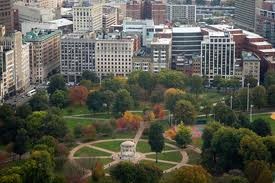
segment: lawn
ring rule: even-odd
[[[94,146],[106,149],[111,151],[118,152],[120,151],[120,145],[123,141],[124,142],[124,140],[122,141],[118,140],[118,141],[113,140],[115,141],[104,142],[100,142],[100,143],[93,144]]]
[[[93,165],[97,162],[101,162],[104,166],[105,165],[113,161],[111,158],[91,158],[89,159],[76,159],[75,161],[81,166],[86,169],[91,169]]]
[[[137,153],[138,152],[146,153],[151,152],[151,148],[149,144],[147,143],[149,142],[143,141],[139,141],[136,148],[137,149]],[[166,144],[164,150],[172,150],[175,149],[168,146]]]
[[[139,162],[144,162],[153,164],[160,168],[160,169],[164,171],[165,170],[169,169],[175,166],[176,165],[165,163],[160,162],[156,163],[155,161],[146,160],[143,160]]]
[[[182,156],[180,152],[178,151],[174,152],[170,152],[158,154],[158,159],[167,161],[180,162],[182,160]],[[155,156],[155,154],[152,154],[150,155],[145,156],[149,158],[155,159],[156,154]]]
[[[261,118],[262,118],[269,122],[271,126],[273,135],[275,135],[275,120],[274,120],[270,118],[271,114],[257,114],[253,115],[253,120],[255,120]]]
[[[110,156],[111,154],[101,151],[88,147],[84,147],[80,149],[73,155],[76,157],[86,157],[101,156]]]
[[[188,164],[193,164],[191,165],[196,164],[200,164],[201,160],[201,155],[192,150],[188,149],[186,151],[188,155],[189,159]]]
[[[86,114],[90,113],[90,112],[87,107],[86,105],[82,106],[76,105],[78,106],[71,106],[73,105],[69,106],[62,110],[64,116],[77,115],[82,114]]]
[[[74,128],[79,125],[82,126],[84,126],[89,125],[93,123],[93,121],[89,119],[81,119],[69,118],[65,118],[65,121],[66,125],[71,132],[73,132]]]

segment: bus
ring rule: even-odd
[[[27,96],[31,97],[32,96],[35,94],[36,94],[36,90],[34,89],[32,90],[28,92],[27,91]]]

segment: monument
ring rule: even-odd
[[[121,142],[120,149],[121,147],[120,155],[120,159],[123,160],[133,160],[135,158],[136,154],[136,144],[134,142],[130,141],[126,141],[122,143]]]

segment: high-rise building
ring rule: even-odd
[[[29,87],[30,83],[30,74],[29,45],[25,44],[22,43],[22,36],[21,32],[13,32],[15,33],[10,33],[5,35],[5,36],[0,39],[0,45],[2,45],[4,50],[13,50],[14,60],[14,68],[16,87],[16,91],[23,91],[27,89]]]
[[[237,0],[235,3],[235,8],[236,6],[235,13],[235,24],[240,28],[251,31],[255,31],[256,12],[256,8],[260,6],[261,5],[263,0]]]
[[[163,69],[169,69],[171,66],[171,54],[172,40],[168,38],[159,38],[161,39],[156,38],[152,41],[151,45],[152,55],[152,64],[151,66],[152,72],[156,73],[161,71]]]
[[[191,57],[193,55],[200,55],[201,49],[202,34],[201,29],[200,27],[174,27],[172,30],[172,57],[174,58],[178,55],[182,55]]]
[[[154,22],[155,25],[164,24],[165,24],[166,20],[166,6],[163,2],[159,0],[154,0],[156,1],[151,1],[152,11],[152,18]]]
[[[133,49],[133,44],[134,40],[130,39],[100,39],[96,41],[95,50],[95,69],[97,73],[100,77],[105,76],[109,74],[113,74],[116,76],[122,76],[124,77],[131,73],[133,64],[132,61],[134,52]]]
[[[138,20],[143,19],[143,10],[142,12],[143,7],[142,2],[137,0],[129,0],[126,4],[126,17],[130,17],[130,18]]]
[[[103,26],[102,19],[103,19],[102,12],[103,9],[101,4],[96,4],[96,5],[85,7],[84,6],[80,7],[73,7],[73,26],[74,32],[78,32],[97,31],[102,30]]]
[[[209,82],[213,81],[214,77],[218,75],[224,78],[227,78],[234,77],[235,71],[235,43],[233,40],[233,36],[228,32],[209,32],[209,34],[205,36],[204,37],[203,41],[201,43],[201,75],[205,77],[209,80]]]
[[[103,15],[102,24],[103,30],[108,31],[109,29],[112,25],[117,25],[118,23],[118,18],[119,20],[118,14],[119,16],[118,9],[118,8],[110,6],[104,5],[103,8],[103,13],[102,17]]]
[[[73,33],[63,36],[61,40],[61,61],[60,66],[61,74],[64,75],[67,82],[79,82],[81,78],[82,73],[87,70],[91,71],[95,71],[95,39],[91,38],[89,35]]]
[[[192,24],[196,22],[196,5],[177,4],[170,4],[172,3],[166,5],[167,11],[167,20],[169,20],[171,22],[181,22],[187,24]]]
[[[243,51],[242,54],[242,59],[241,57],[243,69],[242,70],[242,76],[243,82],[245,78],[250,76],[251,77],[252,77],[258,81],[258,85],[259,84],[260,78],[260,59],[254,54],[250,52],[247,52]]]
[[[51,75],[53,73],[59,71],[60,61],[60,42],[61,32],[57,30],[47,30],[33,29],[32,31],[27,33],[24,37],[24,41],[27,42],[31,43],[30,50],[30,62],[31,78],[31,82],[34,83],[41,83],[46,81],[47,77]]]
[[[12,0],[0,0],[0,25],[2,25],[6,27],[6,32],[12,32],[14,27],[13,14],[12,5],[13,7],[12,2]]]

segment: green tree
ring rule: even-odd
[[[253,88],[257,86],[258,84],[258,80],[256,79],[251,75],[247,76],[246,76],[244,80],[244,85],[245,87],[248,86],[248,82],[249,83],[251,88]]]
[[[121,77],[115,77],[113,78],[109,78],[105,79],[102,83],[102,88],[105,90],[110,90],[114,92],[116,92],[121,89],[125,89],[127,84],[127,80],[125,78]]]
[[[15,138],[14,146],[13,148],[15,153],[20,155],[20,156],[27,152],[30,146],[30,142],[29,137],[26,130],[22,128],[17,131],[17,134]]]
[[[103,106],[106,107],[106,108],[109,113],[112,107],[112,103],[113,104],[115,98],[115,94],[110,90],[106,90],[105,92],[104,90],[102,94]]]
[[[64,106],[66,102],[66,93],[62,90],[56,90],[50,97],[50,102],[53,106],[60,107],[60,108],[64,107]]]
[[[21,118],[25,119],[32,113],[32,109],[30,105],[26,104],[23,105],[16,108],[16,116],[17,116]]]
[[[93,83],[99,83],[99,79],[100,80],[95,72],[90,71],[86,70],[84,71],[83,71],[82,75],[82,79],[85,80],[89,80]]]
[[[42,125],[44,117],[47,115],[47,112],[43,111],[38,111],[40,112],[33,112],[32,115],[28,116],[28,117],[26,121],[26,129],[29,135],[32,139],[32,140],[36,140],[40,139],[43,135],[40,130],[40,128]]]
[[[160,180],[162,176],[163,175],[162,170],[152,163],[150,163],[144,162],[146,163],[142,163],[136,164],[136,172],[135,183],[159,183]]]
[[[265,74],[264,83],[266,87],[268,87],[272,85],[275,85],[275,72],[273,71],[269,71]]]
[[[258,161],[257,160],[247,163],[247,165],[245,167],[245,171],[244,169],[245,174],[249,181],[249,183],[272,183],[272,173],[269,169],[266,163],[262,161]]]
[[[165,107],[172,112],[173,112],[177,101],[183,98],[184,94],[185,93],[181,90],[173,88],[170,88],[166,90],[164,95]]]
[[[80,85],[86,87],[88,91],[92,86],[92,84],[91,80],[81,80],[79,84]]]
[[[22,177],[20,175],[13,173],[15,174],[3,175],[5,176],[0,176],[0,183],[23,183]]]
[[[271,155],[271,163],[275,164],[275,136],[266,136],[268,137],[263,137],[261,140],[263,141],[263,145],[264,144]]]
[[[265,120],[266,119],[260,118],[255,120],[254,120],[251,125],[251,129],[256,133],[261,136],[265,136],[272,135],[271,127],[270,123]]]
[[[269,85],[267,92],[268,104],[272,106],[275,106],[275,84],[270,86]]]
[[[191,130],[189,128],[185,127],[183,123],[182,123],[180,124],[179,124],[177,128],[177,132],[175,138],[175,140],[178,146],[181,147],[186,147],[186,145],[190,144],[192,141],[192,137]]]
[[[195,108],[191,103],[191,102],[184,100],[180,100],[176,102],[176,105],[174,111],[174,117],[177,122],[183,121],[186,124],[193,124],[195,121],[196,116],[196,112]]]
[[[103,99],[102,92],[98,91],[95,91],[93,92],[88,95],[86,104],[87,104],[89,110],[96,112],[104,110],[103,109],[103,103],[104,105]]]
[[[163,183],[173,183],[171,182],[178,183],[210,183],[212,182],[212,178],[211,176],[203,167],[194,165],[196,166],[184,166],[179,169],[176,170],[171,172],[162,182]]]
[[[202,91],[203,87],[203,81],[202,77],[195,75],[191,77],[190,83],[191,91],[194,92],[195,92],[196,96]]]
[[[118,182],[123,183],[131,183],[135,182],[136,170],[135,165],[132,163],[126,162],[122,162],[118,164],[110,169],[110,173],[111,177],[118,181]]]
[[[130,109],[133,105],[133,100],[128,91],[124,89],[122,89],[118,91],[115,98],[113,106],[113,112],[116,114],[121,115],[126,111]]]
[[[32,109],[32,111],[39,111],[46,110],[48,108],[49,104],[49,98],[46,92],[44,91],[39,91],[30,99],[29,103]]]
[[[160,124],[156,123],[154,124],[152,124],[149,130],[149,144],[151,148],[152,151],[156,153],[156,164],[158,161],[158,153],[161,153],[164,148],[164,141],[163,132],[163,128]]]
[[[153,74],[149,72],[140,72],[139,76],[138,81],[139,86],[146,90],[149,94],[150,94],[152,90],[155,86],[156,82],[156,80]]]
[[[262,86],[258,86],[254,88],[253,87],[252,94],[252,101],[255,106],[259,109],[265,105],[266,103],[266,97],[267,97],[265,88]]]
[[[236,121],[237,123],[237,117],[234,111],[228,106],[222,103],[218,103],[213,109],[214,117],[215,120],[227,125],[231,125],[235,123]]]
[[[157,76],[158,83],[159,83],[166,87],[167,88],[183,88],[185,83],[185,77],[183,73],[179,71],[171,70],[164,69],[159,72]]]
[[[66,88],[65,81],[63,76],[59,74],[55,75],[50,78],[50,82],[48,88],[48,93],[51,94],[55,92],[57,90],[66,90]]]

